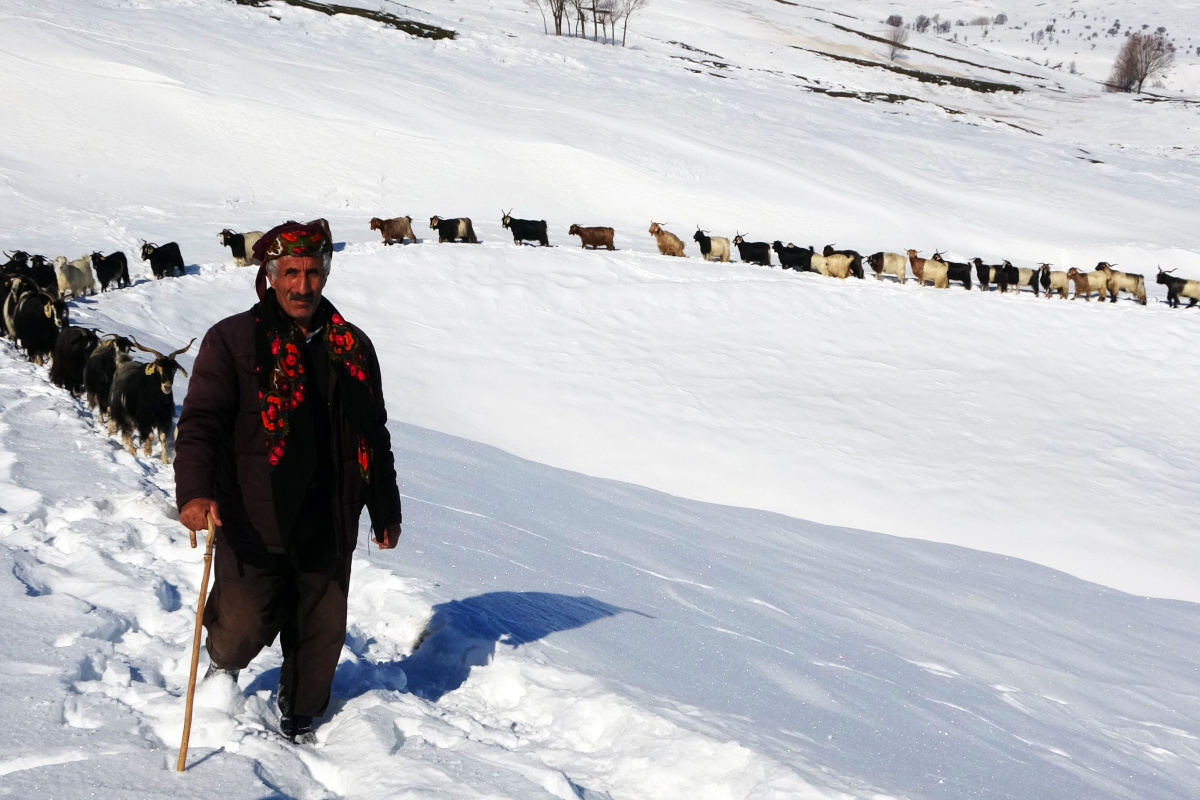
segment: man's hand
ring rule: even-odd
[[[383,534],[383,538],[375,540],[380,549],[391,549],[395,548],[401,535],[401,523],[392,523],[385,527]]]
[[[218,511],[218,504],[214,500],[207,498],[196,498],[186,503],[180,511],[179,520],[189,531],[198,531],[207,530],[208,525],[207,518],[210,514],[216,526],[222,526]]]

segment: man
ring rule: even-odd
[[[203,530],[210,515],[217,526],[213,590],[204,614],[211,675],[223,673],[233,677],[279,634],[283,655],[278,695],[282,733],[294,741],[308,738],[314,718],[324,715],[345,633],[350,570],[362,507],[368,507],[375,539],[381,548],[394,548],[401,533],[401,509],[377,357],[367,336],[347,322],[322,295],[331,266],[332,248],[327,223],[289,223],[271,229],[253,248],[261,264],[258,305],[219,322],[207,332],[195,361],[177,430],[175,472],[181,523],[190,530]]]

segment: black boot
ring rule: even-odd
[[[315,740],[312,731],[313,717],[286,713],[281,716],[280,729],[282,734],[294,743],[309,743]]]
[[[240,673],[240,669],[227,669],[218,667],[215,663],[211,662],[203,678],[205,680],[215,676],[228,675],[236,685]]]

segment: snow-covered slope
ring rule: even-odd
[[[1157,264],[1200,278],[1195,114],[1191,107],[1102,94],[1094,82],[974,44],[930,38],[900,63],[910,71],[1020,87],[986,93],[887,70],[876,41],[882,5],[656,1],[631,24],[629,48],[541,35],[541,17],[520,2],[435,2],[387,10],[457,31],[456,40],[419,40],[356,18],[202,0],[12,2],[0,11],[0,101],[12,121],[0,143],[0,246],[58,255],[177,239],[193,274],[73,303],[73,320],[173,348],[251,302],[251,274],[230,268],[214,234],[326,215],[341,243],[328,296],[373,336],[381,353],[406,501],[405,541],[395,554],[364,554],[356,569],[351,631],[335,688],[339,708],[312,748],[283,747],[272,735],[274,656],[264,656],[235,689],[219,682],[204,687],[186,790],[167,772],[177,738],[200,559],[173,522],[170,473],[102,438],[87,414],[5,346],[0,354],[0,570],[3,709],[0,786],[15,796],[376,797],[1194,797],[1196,536],[1186,516],[1198,488],[1196,435],[1185,421],[1197,364],[1194,312],[1168,310],[1156,285],[1147,308],[849,281],[655,256],[647,225],[813,243],[1082,267],[1103,259],[1152,276]],[[370,216],[472,215],[484,245],[382,247],[366,227]],[[513,247],[497,224],[501,207],[550,222],[552,250]],[[616,226],[618,252],[579,252],[565,233],[571,222]]]

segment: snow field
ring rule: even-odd
[[[1195,796],[1195,538],[1185,516],[1197,489],[1191,407],[1195,316],[1166,309],[1154,284],[1147,309],[852,281],[656,257],[646,227],[656,218],[687,241],[695,224],[721,235],[948,255],[1087,268],[1104,259],[1152,278],[1156,264],[1199,278],[1195,121],[1187,106],[1098,95],[1093,82],[978,47],[929,40],[904,63],[929,72],[1019,84],[1026,92],[982,95],[808,52],[879,60],[878,45],[829,22],[873,33],[890,8],[872,2],[819,9],[771,3],[656,1],[624,50],[548,36],[520,2],[435,1],[405,13],[458,30],[457,41],[421,42],[358,20],[200,0],[17,3],[0,11],[0,100],[13,120],[0,147],[0,244],[58,255],[178,239],[192,274],[73,303],[72,320],[172,350],[252,302],[250,271],[230,269],[215,234],[325,215],[341,243],[328,296],[371,334],[381,354],[407,513],[401,550],[358,560],[334,710],[312,747],[284,747],[274,734],[276,655],[264,655],[240,680],[202,687],[187,796],[674,798]],[[4,347],[0,353],[0,577],[0,714],[0,791],[19,796],[179,797],[174,761],[200,561],[173,519],[170,473],[97,434],[87,414]],[[369,218],[411,213],[420,236],[431,213],[472,216],[484,245],[381,247]],[[552,251],[513,247],[498,224],[501,207],[550,222]],[[617,227],[617,253],[580,253],[564,232],[571,222]],[[816,93],[812,89],[908,95],[897,104]],[[1122,19],[1158,9],[1110,5]],[[1009,17],[1051,11],[1026,3]]]

